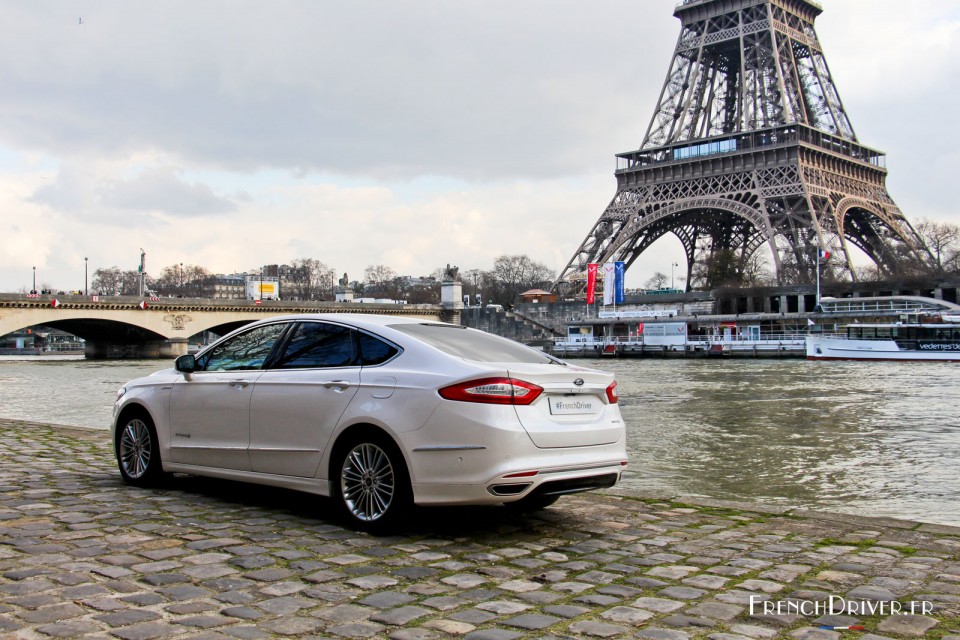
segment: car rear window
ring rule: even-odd
[[[413,337],[450,355],[474,361],[487,362],[540,363],[550,364],[557,361],[543,353],[504,338],[454,325],[430,324],[394,324],[390,328]]]

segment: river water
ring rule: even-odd
[[[796,360],[624,360],[574,361],[613,371],[618,377],[622,413],[627,424],[630,468],[622,484],[647,495],[702,496],[914,519],[960,526],[960,366],[947,363],[833,363]],[[26,360],[0,356],[0,417],[107,429],[116,389],[127,380],[170,365],[163,361],[89,361],[53,356]]]

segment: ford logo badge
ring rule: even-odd
[[[584,385],[584,381],[582,378],[578,378],[573,381],[573,384],[579,387]]]

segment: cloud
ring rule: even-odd
[[[85,219],[117,223],[130,220],[131,215],[147,213],[148,217],[138,216],[138,220],[169,216],[194,218],[227,214],[237,210],[235,200],[217,195],[209,184],[184,179],[182,171],[168,166],[146,167],[131,177],[115,177],[115,172],[128,172],[132,167],[115,163],[83,163],[69,162],[64,164],[52,178],[45,178],[28,201],[58,211],[81,213]],[[245,194],[237,194],[237,201],[250,198]]]
[[[153,212],[160,212],[175,216],[196,217],[229,213],[237,210],[236,204],[228,199],[217,196],[209,185],[196,182],[188,183],[181,178],[178,171],[169,167],[162,167],[146,171],[133,179],[113,181],[105,184],[100,194],[100,199],[104,206],[116,209]]]
[[[401,273],[421,276],[449,262],[465,268],[488,268],[497,255],[524,253],[560,271],[616,192],[614,154],[639,147],[652,114],[680,31],[672,0],[606,0],[601,4],[569,0],[446,2],[439,0],[356,0],[349,2],[221,0],[132,3],[96,0],[77,5],[40,0],[8,4],[0,34],[0,56],[17,64],[0,65],[0,291],[21,287],[35,263],[58,288],[77,288],[85,255],[91,265],[133,267],[143,246],[151,273],[180,261],[226,272],[311,256],[357,278],[367,265],[384,263]],[[908,217],[957,218],[951,184],[958,168],[957,133],[948,125],[958,104],[958,0],[825,0],[817,29],[841,97],[862,143],[888,152],[889,190]],[[684,257],[669,237],[645,252],[627,275],[638,283]]]
[[[273,167],[366,176],[378,179],[440,174],[475,179],[571,174],[583,170],[587,156],[638,144],[640,135],[635,104],[647,51],[669,52],[676,33],[656,28],[672,21],[666,10],[657,21],[620,20],[640,13],[629,0],[612,0],[602,12],[573,1],[532,0],[521,5],[503,0],[481,3],[409,2],[316,3],[312,2],[240,3],[213,0],[200,4],[175,0],[137,6],[103,2],[93,4],[80,26],[56,2],[18,5],[16,19],[24,28],[0,46],[0,53],[21,61],[0,69],[5,94],[17,99],[0,99],[0,133],[8,143],[58,154],[115,156],[154,148],[172,158],[244,171]],[[609,125],[629,121],[633,140],[617,141]],[[606,130],[607,140],[582,135]]]

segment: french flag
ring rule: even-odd
[[[818,251],[818,256],[819,260],[824,261],[830,260],[829,259],[831,255],[830,252],[829,252],[822,248],[821,247]]]

